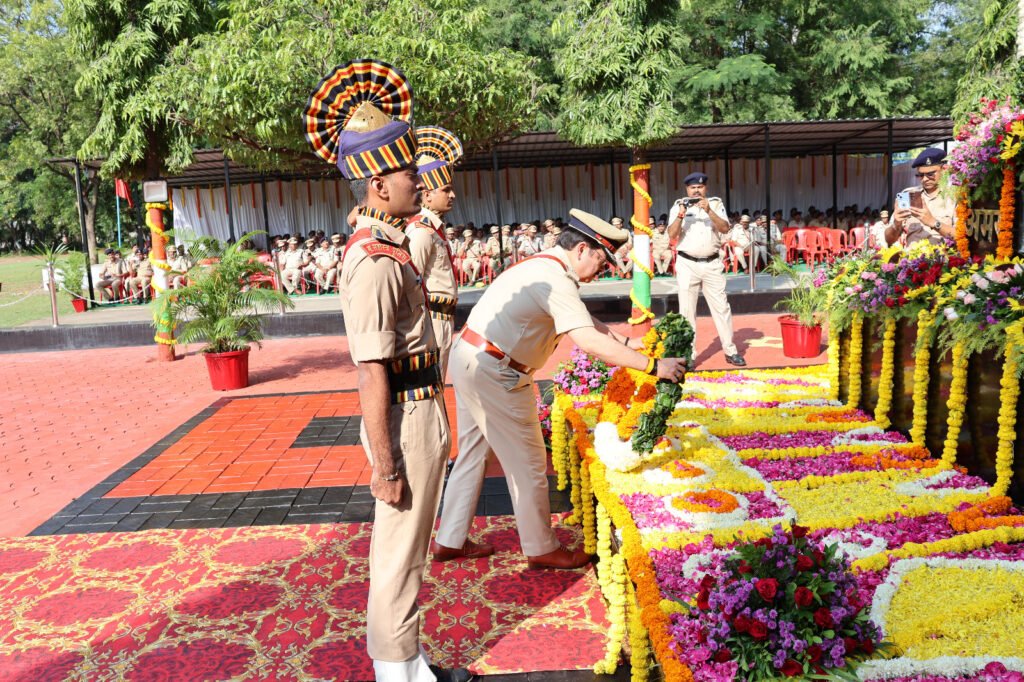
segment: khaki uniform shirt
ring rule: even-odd
[[[112,279],[122,277],[129,274],[129,266],[126,261],[121,258],[116,261],[106,261],[99,275],[101,279]]]
[[[304,251],[297,249],[293,251],[290,250],[283,253],[281,267],[283,270],[300,269],[305,262],[305,256]]]
[[[696,206],[692,206],[687,210],[681,225],[681,236],[676,249],[696,258],[704,258],[714,256],[718,251],[725,237],[714,228],[709,215],[702,209]],[[723,220],[728,221],[724,204],[718,197],[708,197],[709,206],[711,210]],[[673,223],[682,208],[677,204],[672,207],[669,216],[669,223]]]
[[[469,260],[478,260],[483,257],[483,248],[479,241],[474,241],[467,246],[465,243],[460,247],[460,254],[462,258]]]
[[[746,227],[745,228],[741,222],[733,225],[732,229],[725,236],[726,240],[733,242],[738,247],[745,250],[750,244],[750,236]]]
[[[336,249],[328,247],[330,248],[318,250],[315,261],[317,266],[328,269],[337,265],[337,260]]]
[[[153,267],[151,262],[146,258],[142,258],[136,266],[136,276],[143,277],[153,277]]]
[[[502,239],[501,247],[503,252],[499,254],[499,244],[498,240],[494,235],[488,238],[485,251],[487,256],[497,258],[503,255],[505,258],[509,258],[513,252],[512,239],[507,236]]]
[[[179,273],[183,274],[187,272],[189,268],[188,260],[183,256],[179,255],[172,259],[168,259],[167,264],[171,268],[171,272]]]
[[[373,232],[376,240],[368,240],[352,245],[344,256],[339,283],[340,297],[351,356],[354,362],[400,359],[437,348],[426,308],[422,281],[407,252],[408,239],[403,231],[376,219],[360,215],[356,221],[356,230],[367,228]]]
[[[422,220],[409,224],[406,229],[412,262],[419,271],[424,279],[428,293],[437,294],[458,298],[457,282],[453,268],[449,243],[436,231],[445,227],[440,217],[428,209],[422,208],[420,214]]]
[[[931,196],[923,192],[919,186],[907,188],[902,191],[911,192],[917,192],[921,194],[924,207],[928,208],[935,220],[945,223],[952,224],[954,219],[955,211],[955,201],[938,190]],[[926,226],[914,216],[905,222],[906,243],[908,246],[920,241],[926,240],[933,244],[940,244],[943,240],[941,234],[930,226]]]
[[[651,238],[651,243],[652,253],[656,254],[670,250],[670,239],[668,233],[655,230],[654,234]]]
[[[544,235],[542,242],[543,249],[548,249],[552,248],[556,245],[559,235],[549,232]]]
[[[575,329],[594,326],[591,316],[580,297],[579,280],[569,263],[566,251],[559,246],[544,252],[562,262],[565,268],[548,258],[535,258],[520,262],[497,277],[485,291],[471,312],[465,325],[484,337],[516,361],[533,368],[542,367],[555,349],[561,336]]]
[[[531,238],[525,234],[520,237],[519,244],[519,253],[525,256],[535,255],[540,252],[542,247],[540,237],[535,237]]]

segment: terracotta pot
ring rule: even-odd
[[[212,388],[217,391],[234,390],[248,387],[248,366],[249,348],[242,350],[223,353],[204,353],[210,378]]]
[[[822,330],[821,325],[806,326],[799,322],[798,318],[792,315],[783,315],[778,318],[780,322],[784,356],[792,358],[805,358],[816,357],[820,352]]]
[[[74,298],[70,301],[76,313],[82,313],[86,311],[87,307],[87,301],[82,298]]]

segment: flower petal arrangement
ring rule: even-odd
[[[632,648],[633,679],[643,679],[652,662],[660,665],[665,680],[745,680],[779,678],[889,680],[1024,679],[1024,611],[1024,516],[1007,497],[994,497],[989,485],[894,431],[888,431],[864,412],[834,400],[827,366],[784,370],[745,370],[691,373],[656,447],[623,465],[606,454],[616,443],[623,458],[630,445],[613,423],[598,423],[608,412],[608,390],[602,403],[566,409],[570,435],[562,439],[568,452],[556,460],[582,473],[566,472],[580,520],[593,519],[604,589],[610,603],[624,604],[619,623]],[[636,385],[618,387],[619,397],[637,394]],[[632,406],[627,397],[618,414]]]

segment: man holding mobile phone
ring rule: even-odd
[[[952,198],[943,195],[939,186],[945,167],[946,152],[941,149],[929,148],[921,152],[912,163],[921,186],[908,188],[899,193],[908,195],[908,205],[900,206],[899,200],[894,208],[891,223],[885,230],[886,244],[891,245],[903,237],[907,246],[923,240],[936,244],[954,236],[953,218],[955,213],[955,203]]]

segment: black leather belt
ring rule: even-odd
[[[683,258],[691,261],[705,263],[720,259],[718,254],[706,257],[699,257],[693,256],[682,251],[677,251],[678,255]]]

